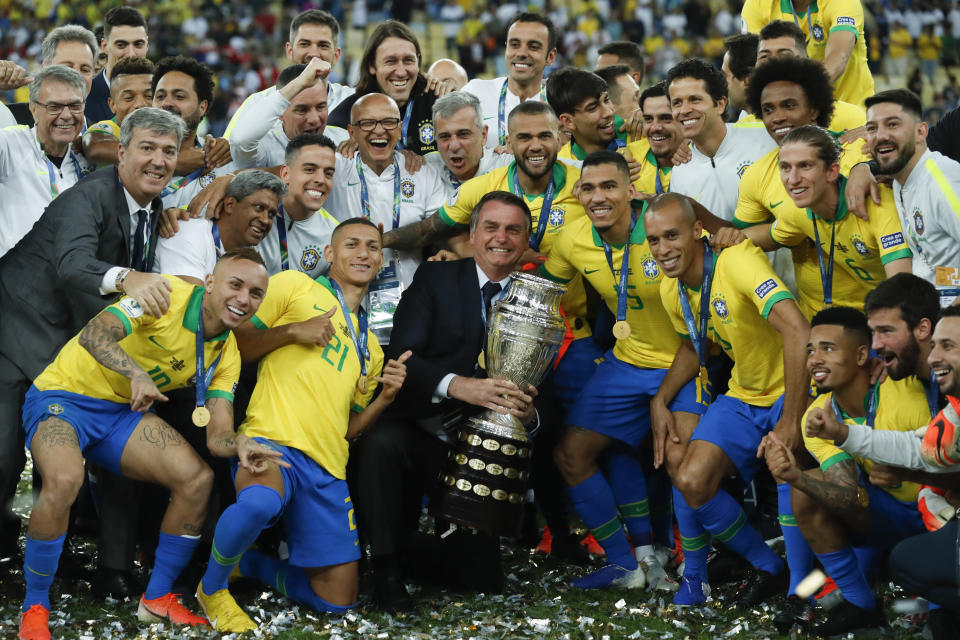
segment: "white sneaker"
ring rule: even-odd
[[[656,555],[648,555],[639,562],[640,567],[643,568],[648,588],[652,590],[656,590],[674,592],[679,589],[679,585],[676,580],[669,576],[666,572]]]

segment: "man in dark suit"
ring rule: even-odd
[[[478,377],[478,357],[486,335],[485,321],[492,303],[501,296],[529,244],[530,212],[521,198],[499,190],[485,195],[472,211],[470,239],[474,257],[452,262],[425,262],[419,268],[410,287],[404,293],[396,311],[389,351],[399,353],[409,350],[407,385],[378,423],[365,434],[351,454],[349,478],[361,535],[371,547],[375,578],[375,598],[379,607],[395,611],[411,605],[402,577],[399,558],[410,551],[409,545],[416,530],[423,495],[432,489],[446,455],[446,429],[459,424],[462,415],[485,408],[516,415],[525,425],[537,419],[532,404],[535,389],[522,390],[510,381]],[[489,535],[469,536],[470,553],[456,556],[476,569],[451,576],[454,586],[492,591],[503,587],[499,564],[499,539]],[[461,574],[472,574],[470,581]]]
[[[120,292],[133,296],[147,313],[160,317],[169,305],[169,283],[159,275],[151,273],[161,202],[159,195],[172,176],[185,126],[180,118],[159,109],[143,108],[129,115],[122,124],[120,165],[99,170],[64,192],[49,205],[31,231],[0,259],[0,396],[0,499],[4,508],[0,521],[0,556],[16,555],[20,520],[8,510],[24,465],[24,433],[20,426],[20,410],[30,384],[68,340]]]
[[[95,76],[86,103],[85,114],[90,124],[110,119],[114,115],[108,104],[110,93],[109,79],[111,71],[118,60],[124,57],[146,57],[149,45],[146,20],[136,8],[125,6],[118,6],[110,9],[104,16],[104,34],[100,44],[101,51],[107,54],[107,61],[101,72]]]

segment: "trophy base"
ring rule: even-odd
[[[457,433],[457,438],[448,451],[448,458],[440,474],[440,486],[431,500],[430,513],[436,517],[453,522],[458,525],[505,537],[518,537],[521,526],[530,470],[531,444],[524,431],[487,420],[485,415],[469,418]]]

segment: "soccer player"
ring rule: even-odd
[[[523,12],[516,15],[508,26],[506,44],[504,55],[508,73],[507,77],[500,77],[489,80],[473,79],[462,89],[476,96],[480,101],[484,123],[491,127],[484,146],[490,148],[503,147],[507,144],[508,126],[507,117],[517,105],[526,100],[547,101],[543,79],[544,69],[554,63],[557,52],[557,34],[552,21],[541,13]]]
[[[100,43],[100,51],[107,54],[107,61],[100,73],[95,76],[90,87],[85,110],[85,114],[90,122],[97,122],[111,118],[111,114],[108,104],[111,72],[115,64],[124,57],[146,57],[149,46],[146,21],[143,15],[135,8],[127,6],[115,6],[105,13],[103,19],[103,37]]]
[[[630,204],[637,194],[631,184],[627,161],[619,154],[607,150],[591,153],[584,162],[578,196],[587,216],[570,223],[558,237],[541,271],[552,279],[567,283],[582,272],[618,321],[613,330],[617,340],[583,388],[569,416],[567,429],[555,453],[555,460],[568,485],[570,499],[606,553],[607,564],[598,571],[573,581],[576,588],[602,588],[614,585],[675,589],[654,553],[645,473],[635,452],[650,428],[649,401],[656,393],[681,343],[660,301],[661,271],[651,254],[642,225],[647,203],[638,213]],[[697,390],[698,380],[689,380],[669,405],[683,429],[691,432],[706,406],[705,390]],[[597,465],[602,455],[605,459],[603,472]]]
[[[136,108],[152,106],[153,96],[152,80],[156,67],[149,59],[137,57],[122,58],[111,70],[109,106],[114,115],[112,118],[95,123],[88,127],[82,138],[84,155],[89,161],[98,165],[115,164],[117,160],[117,149],[120,137],[120,127],[124,118]]]
[[[633,183],[638,192],[658,195],[669,190],[671,172],[673,167],[673,157],[679,147],[685,140],[678,123],[674,120],[665,85],[661,82],[645,89],[641,94],[639,101],[643,124],[641,144],[644,140],[648,149],[644,152],[643,147],[635,147],[639,155],[634,157],[643,164],[638,178]]]
[[[237,126],[230,135],[231,152],[238,168],[279,166],[283,164],[288,143],[296,136],[305,133],[328,135],[336,144],[344,142],[348,137],[347,131],[337,127],[328,127],[327,77],[332,66],[320,57],[313,58],[305,65],[294,65],[283,70],[277,78],[276,91],[248,105],[236,119]]]
[[[957,196],[960,191],[960,164],[926,147],[927,124],[923,121],[921,103],[918,97],[907,89],[894,89],[881,92],[868,98],[867,141],[880,172],[893,177],[893,187],[897,209],[910,247],[914,254],[913,273],[935,284],[937,267],[960,267],[960,203]]]
[[[614,108],[614,124],[616,133],[621,133],[626,122],[630,120],[639,107],[639,101],[641,90],[633,78],[627,65],[620,64],[596,69],[594,73],[606,82],[610,100]]]
[[[773,430],[792,450],[800,441],[799,427],[808,387],[803,357],[809,326],[790,293],[773,272],[763,253],[748,241],[715,253],[701,237],[702,228],[687,200],[666,193],[653,201],[644,218],[647,238],[653,256],[665,275],[659,293],[671,322],[683,338],[671,367],[650,404],[656,464],[662,463],[665,449],[685,449],[679,467],[673,474],[675,510],[685,557],[683,580],[673,602],[678,605],[699,605],[705,603],[706,559],[710,535],[744,557],[756,568],[743,586],[738,603],[751,607],[786,588],[787,575],[782,561],[747,522],[741,506],[719,486],[722,479],[735,472],[748,483],[758,469],[757,449],[765,433]],[[728,392],[713,401],[691,436],[677,429],[668,406],[687,382],[699,374],[703,380],[709,341],[719,346],[734,362]]]
[[[162,520],[153,573],[139,604],[138,617],[145,622],[168,620],[174,624],[203,625],[205,621],[181,606],[171,586],[196,549],[212,483],[212,471],[174,429],[148,410],[157,402],[166,401],[165,392],[196,384],[195,425],[206,428],[207,447],[219,457],[239,456],[239,465],[253,474],[280,454],[233,432],[232,397],[240,369],[240,355],[231,330],[255,313],[266,291],[268,280],[261,258],[249,249],[226,253],[201,288],[170,277],[170,306],[160,318],[147,314],[133,298],[124,297],[93,318],[36,379],[27,394],[23,410],[23,425],[36,468],[43,482],[29,521],[24,562],[25,591],[19,637],[25,640],[49,639],[49,590],[57,568],[72,505],[84,480],[84,458],[132,479],[160,484],[170,489],[171,498]]]
[[[239,432],[280,453],[289,466],[270,464],[253,472],[243,468],[236,470],[237,501],[225,510],[217,523],[208,567],[198,587],[197,597],[213,628],[223,632],[240,632],[258,628],[227,591],[227,578],[236,567],[242,575],[257,578],[294,600],[319,611],[342,612],[357,604],[359,544],[345,474],[349,440],[357,437],[392,402],[405,377],[405,362],[410,351],[383,366],[383,353],[373,333],[369,331],[362,301],[382,262],[380,231],[369,219],[355,218],[340,223],[325,251],[331,266],[329,278],[314,279],[293,270],[271,277],[269,296],[239,335],[245,358],[263,356],[254,393]],[[326,347],[302,344],[284,346],[264,354],[265,345],[258,333],[333,311],[336,332]],[[261,531],[282,516],[285,520],[290,548],[289,562],[248,550]],[[384,386],[373,400],[378,382]]]
[[[632,78],[638,86],[642,86],[646,67],[642,47],[636,43],[628,41],[613,41],[602,46],[597,50],[598,54],[596,68],[602,68],[617,65],[627,65]]]
[[[547,101],[557,116],[561,128],[570,135],[570,141],[561,148],[558,154],[559,158],[582,161],[590,153],[603,149],[615,150],[626,146],[626,133],[618,135],[614,123],[615,110],[609,96],[606,82],[596,74],[572,67],[566,67],[552,73],[547,80]]]
[[[810,58],[823,62],[838,99],[862,107],[865,99],[874,93],[874,82],[867,63],[867,51],[864,33],[864,13],[860,0],[785,0],[746,0],[741,13],[745,32],[759,33],[763,27],[775,20],[794,23],[802,30],[806,44],[806,50]]]
[[[764,438],[765,460],[776,481],[790,485],[790,498],[798,527],[831,578],[837,583],[844,601],[810,629],[814,636],[829,637],[883,624],[883,613],[872,593],[865,574],[853,546],[885,551],[906,537],[924,531],[917,505],[918,484],[908,482],[894,487],[880,487],[864,480],[874,465],[868,458],[852,457],[824,438],[804,436],[805,447],[816,459],[820,468],[803,471],[792,452],[781,443],[773,433]],[[807,367],[819,394],[804,416],[804,424],[820,424],[828,412],[838,421],[863,425],[875,431],[912,431],[929,423],[931,416],[922,384],[913,376],[896,380],[888,376],[882,383],[870,384],[870,330],[865,315],[853,308],[840,306],[823,309],[814,316],[807,351]],[[794,612],[779,624],[781,632],[786,632],[801,610],[804,620],[813,616],[811,606],[793,594],[788,605]]]

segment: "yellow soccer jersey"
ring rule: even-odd
[[[631,334],[627,339],[617,340],[614,351],[616,357],[635,366],[647,368],[669,368],[680,342],[660,299],[660,282],[664,276],[652,256],[646,239],[643,218],[646,207],[645,202],[630,239],[629,267],[626,320],[631,325]],[[623,257],[623,246],[612,246],[612,262],[618,277],[615,279],[606,260],[600,237],[588,218],[584,217],[567,226],[560,235],[542,269],[546,276],[557,281],[568,282],[580,273],[600,295],[615,317],[617,312],[617,285]]]
[[[642,193],[657,194],[669,191],[670,178],[672,167],[660,167],[658,159],[653,155],[646,137],[627,146],[635,160],[642,163],[640,177],[632,183],[636,190]],[[658,187],[658,175],[659,177],[659,190]]]
[[[259,363],[257,381],[244,422],[238,430],[250,437],[263,437],[304,452],[335,477],[344,479],[349,446],[345,438],[351,411],[360,412],[368,405],[378,384],[373,378],[379,376],[383,366],[383,352],[373,333],[368,330],[367,393],[361,393],[356,385],[361,375],[360,362],[348,329],[346,313],[355,331],[359,331],[357,315],[341,308],[328,279],[324,276],[314,280],[302,272],[288,269],[271,277],[267,294],[252,321],[258,328],[265,329],[308,320],[336,306],[338,310],[332,319],[336,332],[327,347],[293,344],[271,351]]]
[[[914,376],[899,380],[887,379],[877,387],[877,410],[873,429],[880,431],[913,431],[930,423],[932,419],[922,383]],[[843,460],[852,459],[852,456],[834,445],[832,441],[819,438],[812,438],[804,435],[804,442],[807,448],[820,464],[821,470],[825,471],[834,464]],[[911,482],[904,482],[894,487],[882,487],[899,501],[909,503],[916,502],[919,485]],[[829,392],[818,396],[807,410],[801,424],[806,425],[807,415],[814,407],[832,411],[832,393]],[[868,475],[873,465],[872,461],[860,457],[854,458]],[[844,413],[844,421],[849,424],[866,424],[866,418],[851,418]]]
[[[867,52],[864,34],[864,12],[860,0],[813,0],[805,13],[794,13],[791,0],[746,0],[740,14],[749,32],[758,33],[765,26],[774,20],[795,21],[807,37],[807,51],[810,58],[820,61],[824,60],[828,40],[831,34],[841,31],[847,31],[856,35],[856,42],[845,70],[835,82],[835,98],[863,108],[865,99],[874,94],[874,82],[867,64]]]
[[[716,257],[709,304],[708,338],[719,345],[734,362],[727,395],[754,406],[771,406],[784,392],[783,351],[782,335],[766,320],[773,306],[783,300],[794,300],[793,295],[774,273],[764,253],[748,240],[724,250]],[[676,331],[684,338],[689,338],[677,290],[681,283],[678,279],[664,278],[660,285],[661,300]],[[699,327],[700,291],[688,289],[687,293],[692,311]]]
[[[104,310],[120,319],[127,333],[119,344],[128,355],[149,374],[161,392],[192,386],[196,370],[196,332],[202,307],[203,288],[191,285],[176,277],[165,276],[171,285],[170,305],[166,314],[158,318],[146,314],[133,298],[124,297]],[[117,403],[128,403],[130,399],[130,381],[125,377],[99,364],[74,336],[62,349],[55,360],[33,382],[39,390],[63,390]],[[225,398],[232,402],[241,362],[236,340],[231,331],[226,331],[204,342],[204,364],[208,367],[223,353],[206,394],[207,399],[214,397]]]
[[[881,188],[882,203],[878,205],[868,198],[868,220],[864,220],[848,212],[843,192],[845,181],[841,176],[835,232],[832,224],[813,215],[808,208],[803,213],[795,207],[785,208],[777,217],[769,233],[775,242],[788,247],[805,246],[804,252],[812,254],[816,269],[797,270],[798,304],[808,319],[824,308],[824,294],[815,245],[814,223],[819,234],[825,265],[829,259],[831,235],[835,234],[832,294],[833,304],[853,307],[862,310],[865,295],[886,278],[884,265],[894,260],[912,257],[894,202],[892,190],[885,186]]]
[[[865,125],[866,121],[866,115],[864,109],[855,105],[841,101],[834,101],[834,110],[828,128],[833,131],[838,132],[843,132],[851,129],[855,129]],[[738,124],[749,123],[760,123],[762,126],[762,121],[753,114],[746,114],[738,120]]]
[[[118,141],[120,140],[120,126],[115,121],[115,119],[107,119],[96,123],[87,128],[86,133],[102,133],[110,136],[114,138]]]
[[[515,161],[508,166],[497,168],[483,175],[475,177],[462,184],[458,191],[441,207],[438,213],[447,224],[461,230],[468,230],[471,211],[483,196],[491,191],[502,190],[516,193],[520,187],[514,184]],[[562,228],[585,215],[584,210],[573,190],[576,183],[580,178],[580,170],[558,160],[553,167],[553,178],[556,188],[539,249],[540,253],[548,255]],[[576,338],[590,336],[590,330],[586,319],[586,296],[581,279],[576,278],[570,284],[562,299],[562,306]],[[538,229],[543,201],[543,193],[533,196],[525,194],[525,199],[531,212],[533,231]]]

